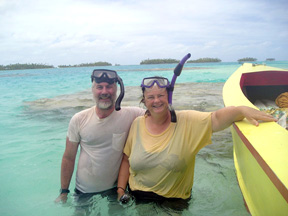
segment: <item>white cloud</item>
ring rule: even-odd
[[[38,1],[30,0],[0,0],[0,65],[15,63],[46,63],[55,65],[66,64],[76,64],[88,62],[103,61],[124,64],[139,64],[141,60],[149,58],[174,58],[179,59],[188,52],[191,52],[193,59],[204,57],[218,57],[225,61],[235,61],[239,58],[249,56],[265,59],[268,54],[278,60],[288,60],[287,47],[288,24],[287,5],[286,1],[234,0],[230,1],[226,0],[193,1],[149,0],[144,1],[124,0],[97,1],[87,0],[42,0]]]

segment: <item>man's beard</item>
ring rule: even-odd
[[[115,103],[115,99],[113,98],[116,98],[111,95],[99,95],[99,97],[94,99],[96,99],[96,101],[97,107],[102,110],[108,110],[113,107]],[[101,98],[109,99],[109,101],[102,101],[99,99],[103,99]]]

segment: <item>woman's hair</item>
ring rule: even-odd
[[[144,93],[145,89],[146,88],[142,87],[142,97],[139,103],[139,106],[142,102],[146,108],[145,102],[145,100]],[[151,115],[149,110],[147,108],[144,115],[145,116],[150,116]]]

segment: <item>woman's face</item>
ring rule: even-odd
[[[166,88],[160,88],[156,85],[154,85],[154,86],[150,88],[146,88],[144,92],[144,99],[145,105],[152,115],[153,114],[159,114],[165,112],[167,112],[168,108],[168,94]]]

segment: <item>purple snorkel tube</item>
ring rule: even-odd
[[[182,70],[185,63],[191,56],[191,55],[189,52],[187,55],[183,57],[183,58],[178,64],[175,68],[174,70],[174,74],[171,81],[170,86],[169,92],[168,95],[168,99],[169,107],[171,114],[171,122],[176,122],[177,120],[175,112],[172,106],[172,97],[174,89],[174,85],[178,76],[180,75]]]

